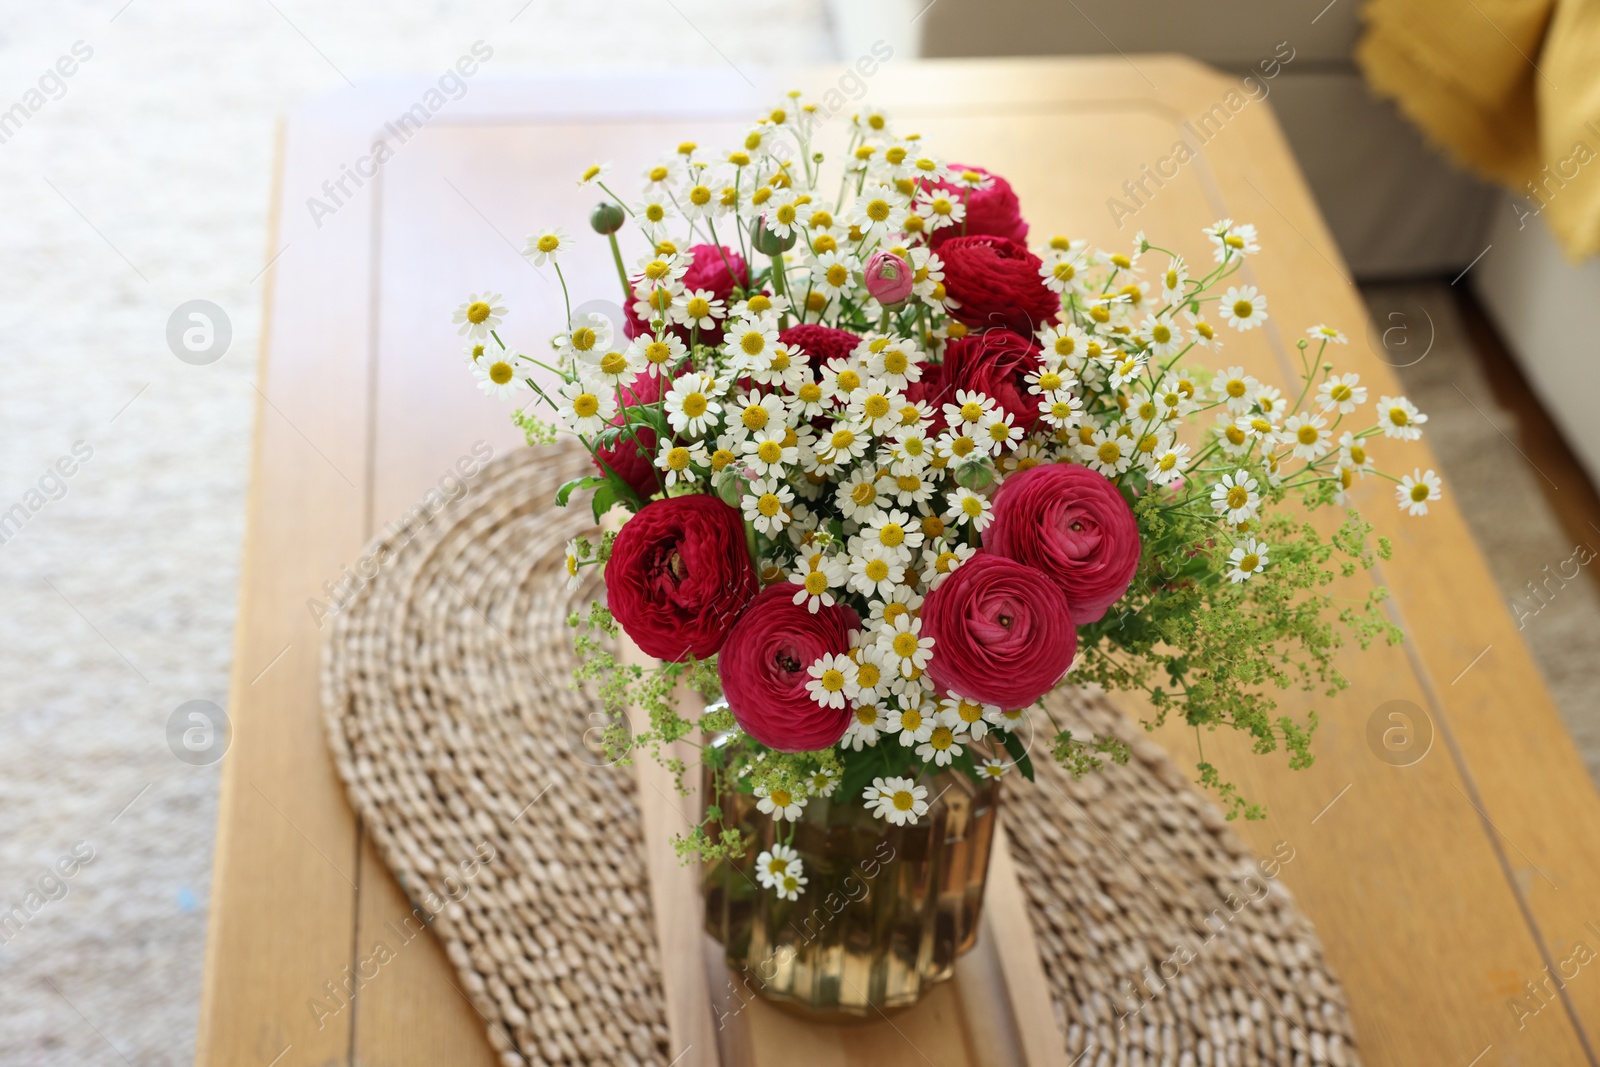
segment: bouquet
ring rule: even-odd
[[[1369,476],[1393,480],[1399,507],[1423,515],[1442,490],[1432,469],[1397,478],[1377,470],[1371,445],[1416,440],[1426,419],[1404,396],[1378,396],[1330,359],[1347,340],[1337,328],[1315,324],[1298,343],[1301,379],[1289,394],[1226,363],[1227,338],[1268,321],[1268,297],[1235,277],[1259,247],[1256,228],[1224,218],[1205,228],[1211,261],[1193,262],[1138,235],[1128,249],[1107,252],[1059,235],[1033,244],[1014,189],[997,173],[946,159],[872,109],[856,114],[836,173],[814,143],[820,114],[792,94],[733,149],[713,156],[686,142],[646,171],[636,197],[613,193],[603,164],[580,177],[603,196],[589,223],[609,243],[624,301],[613,315],[577,312],[536,356],[504,342],[499,296],[474,294],[456,310],[471,372],[493,396],[533,395],[516,418],[534,445],[571,433],[592,454],[595,473],[561,487],[556,503],[590,492],[595,518],[620,508],[626,520],[604,536],[571,541],[565,565],[574,585],[593,570],[603,573],[605,601],[573,616],[581,683],[592,683],[616,718],[606,740],[617,759],[643,749],[687,772],[678,742],[696,747],[719,788],[752,793],[781,828],[817,796],[861,803],[890,824],[913,824],[929,810],[929,777],[948,768],[978,778],[1031,773],[1036,739],[1074,775],[1129,756],[1121,742],[1060,727],[1041,699],[1065,681],[1145,694],[1155,727],[1174,715],[1202,733],[1230,726],[1303,768],[1317,719],[1275,714],[1274,689],[1341,689],[1331,658],[1349,635],[1362,645],[1401,637],[1379,611],[1383,590],[1337,599],[1328,587],[1390,552],[1347,503],[1352,484]],[[746,844],[713,803],[678,848],[709,860],[739,855]],[[780,844],[758,858],[763,885],[793,900],[807,883],[801,862]],[[556,228],[531,235],[524,255],[558,275],[574,238]],[[1203,758],[1199,774],[1232,816],[1263,816]],[[613,651],[618,628],[659,665],[624,666]],[[680,680],[707,697],[704,712],[686,713],[674,696]],[[630,732],[621,712],[631,704],[649,710],[650,729]],[[1340,521],[1313,526],[1306,512],[1343,508]]]

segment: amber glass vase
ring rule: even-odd
[[[776,828],[752,795],[729,791],[718,796],[725,826],[738,826],[754,844],[741,859],[706,865],[704,880],[707,931],[724,946],[733,984],[810,1017],[832,1021],[860,1020],[914,1004],[928,987],[951,977],[957,957],[975,945],[1000,794],[999,782],[976,783],[964,774],[951,772],[926,782],[935,801],[917,825],[898,827],[873,817],[857,797],[811,798],[790,842],[802,858],[809,883],[797,900],[787,901],[758,883],[755,874],[756,854],[774,843]]]

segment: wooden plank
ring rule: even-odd
[[[368,218],[355,210],[339,214],[318,243],[306,215],[280,196],[274,205],[272,258],[284,245],[321,246],[316,271],[288,256],[267,273],[252,476],[229,707],[234,733],[222,776],[206,964],[196,1056],[200,1064],[324,1063],[347,1058],[353,1012],[328,995],[328,984],[341,985],[350,955],[357,857],[355,824],[324,742],[317,681],[320,650],[316,622],[306,606],[362,544],[364,500],[360,479],[366,419],[366,319],[347,308],[366,291]],[[324,180],[350,142],[350,130],[312,120],[291,124],[280,140],[278,189]],[[319,270],[345,279],[344,287],[329,286]],[[319,998],[329,1007],[321,1013],[309,1006]]]

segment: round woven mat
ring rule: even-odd
[[[565,619],[598,594],[592,582],[567,591],[563,564],[566,539],[595,531],[584,506],[556,509],[551,500],[559,484],[588,470],[586,453],[571,449],[521,450],[482,471],[468,496],[432,519],[376,540],[367,553],[382,564],[335,616],[324,655],[323,690],[332,750],[355,807],[421,918],[429,919],[505,1064],[667,1064],[669,1040],[632,769],[602,766],[583,741],[597,720],[595,703],[568,684],[575,666]],[[1075,782],[1041,757],[1036,786],[1017,780],[1008,792],[1004,817],[1069,1060],[1082,1067],[1134,1064],[1359,1064],[1351,1022],[1314,932],[1274,875],[1293,849],[1256,859],[1162,752],[1103,699],[1075,690],[1053,696],[1056,720],[1076,728],[1115,732],[1132,742],[1136,759]]]

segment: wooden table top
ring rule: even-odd
[[[591,161],[612,159],[627,176],[682,139],[731,144],[752,117],[793,86],[817,96],[842,84],[838,69],[776,73],[724,70],[654,76],[604,73],[498,83],[479,73],[461,99],[448,102],[377,168],[362,162],[387,123],[423,98],[420,83],[350,91],[297,111],[281,132],[248,527],[229,710],[235,733],[224,771],[197,1062],[236,1067],[493,1063],[481,1024],[434,939],[418,937],[336,1014],[314,1006],[408,905],[352,814],[326,748],[318,695],[319,603],[370,537],[410,507],[482,439],[501,452],[520,445],[504,404],[483,398],[464,371],[448,313],[469,289],[504,291],[518,341],[532,346],[559,322],[561,297],[554,280],[518,255],[526,232],[553,223],[580,232],[594,198],[572,180]],[[1600,1027],[1600,978],[1586,967],[1600,941],[1600,802],[1449,494],[1426,520],[1403,520],[1384,485],[1367,482],[1358,500],[1396,552],[1379,576],[1409,637],[1403,646],[1341,656],[1351,686],[1334,700],[1321,699],[1316,766],[1296,773],[1220,734],[1207,739],[1207,755],[1272,812],[1269,821],[1239,827],[1258,852],[1286,840],[1297,852],[1282,878],[1316,926],[1349,1000],[1367,1064],[1595,1064],[1590,1033]],[[1223,216],[1256,223],[1265,249],[1246,269],[1272,301],[1268,328],[1227,338],[1227,358],[1270,380],[1286,380],[1299,331],[1318,321],[1343,327],[1353,343],[1339,354],[1376,394],[1400,390],[1266,102],[1251,102],[1225,77],[1181,57],[884,64],[866,83],[866,98],[955,158],[983,164],[1011,179],[1037,234],[1060,232],[1121,246],[1140,228],[1199,262],[1209,260],[1200,228]],[[1432,741],[1406,766],[1380,760],[1368,736],[1396,700]],[[576,294],[610,295],[615,279],[603,242],[581,242],[567,277]],[[1425,445],[1384,447],[1385,464],[1429,467]],[[1186,768],[1195,762],[1192,734],[1156,734]],[[377,172],[331,196],[325,188],[353,169]],[[1201,147],[1192,161],[1170,162],[1180,138]]]

